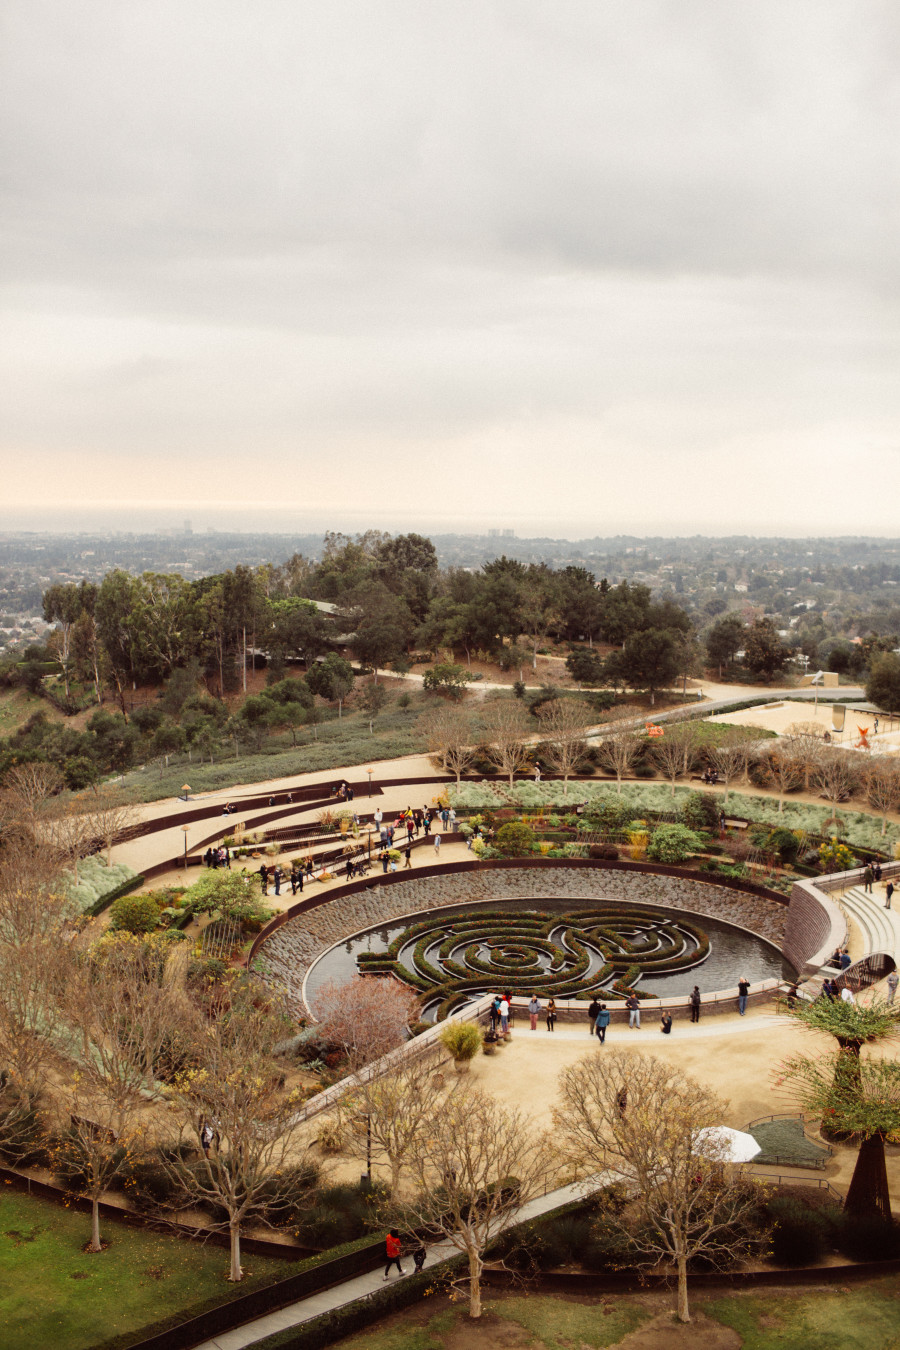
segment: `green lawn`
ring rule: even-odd
[[[508,1338],[497,1335],[498,1320],[522,1327],[536,1350],[608,1350],[650,1317],[650,1312],[635,1302],[617,1297],[585,1302],[547,1296],[529,1295],[487,1300],[488,1315],[477,1331],[462,1306],[441,1310],[422,1324],[420,1304],[417,1318],[421,1325],[408,1325],[417,1315],[415,1308],[392,1319],[390,1325],[360,1333],[339,1342],[340,1350],[443,1350],[450,1344],[457,1346],[463,1343],[462,1336],[476,1350],[489,1346],[496,1341],[504,1345],[510,1344]]]
[[[649,1347],[655,1340],[654,1327],[673,1329],[672,1297],[664,1294],[630,1295],[609,1294],[577,1299],[531,1293],[500,1295],[488,1290],[483,1321],[468,1323],[463,1302],[431,1312],[424,1303],[388,1318],[381,1325],[338,1342],[335,1350],[459,1350],[493,1350],[497,1346],[528,1346],[530,1350],[613,1350],[632,1332],[656,1318],[640,1343]],[[694,1290],[691,1309],[704,1329],[703,1317],[739,1333],[742,1350],[806,1350],[826,1346],[841,1350],[896,1350],[900,1343],[900,1283],[893,1275],[862,1285],[767,1290],[751,1294],[728,1294],[710,1301]],[[681,1337],[665,1343],[686,1347],[713,1343],[694,1323],[684,1327]],[[516,1327],[526,1334],[519,1342]]]
[[[700,1304],[708,1316],[738,1332],[742,1339],[742,1350],[809,1350],[813,1347],[828,1346],[838,1350],[896,1350],[900,1343],[900,1283],[896,1276],[886,1276],[865,1284],[800,1291],[796,1293],[774,1290],[756,1294],[725,1297]]]
[[[56,1350],[86,1350],[116,1335],[133,1332],[156,1319],[253,1288],[294,1272],[297,1264],[249,1256],[243,1264],[248,1275],[238,1288],[227,1283],[228,1254],[225,1248],[185,1241],[104,1220],[100,1231],[111,1246],[101,1255],[88,1255],[81,1250],[90,1235],[89,1216],[4,1188],[0,1201],[0,1338],[4,1350],[34,1350],[52,1346]]]

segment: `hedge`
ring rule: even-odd
[[[86,908],[83,913],[91,917],[95,917],[105,911],[116,899],[129,894],[144,884],[146,878],[142,875],[137,875],[129,879],[113,890],[102,896],[92,905]]]
[[[370,1295],[291,1328],[286,1329],[254,1343],[254,1350],[322,1350],[357,1331],[370,1328],[374,1320],[410,1306],[425,1296],[433,1286],[436,1270],[440,1270],[442,1276],[449,1275],[453,1269],[463,1267],[462,1257],[455,1257],[419,1275],[411,1273],[402,1279],[375,1290]]]
[[[299,1263],[296,1273],[281,1280],[275,1278],[268,1284],[244,1294],[235,1289],[235,1296],[231,1300],[210,1299],[145,1326],[137,1333],[125,1333],[98,1344],[96,1350],[184,1350],[239,1325],[376,1268],[383,1261],[384,1239],[365,1235],[358,1239],[324,1251]]]

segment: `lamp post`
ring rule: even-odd
[[[181,790],[183,795],[183,799],[186,803],[189,799],[189,794],[191,790],[190,785],[184,784]]]
[[[368,776],[368,797],[371,798],[371,791],[373,772],[375,771],[370,767],[365,770]]]
[[[184,868],[187,869],[187,849],[188,833],[191,826],[185,825],[181,827],[184,834]]]

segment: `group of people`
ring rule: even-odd
[[[309,857],[304,862],[295,859],[287,875],[292,895],[303,892],[304,876],[308,880],[312,880],[314,869],[313,859]],[[269,884],[272,884],[275,896],[279,896],[281,892],[281,886],[285,879],[285,873],[279,864],[269,865],[262,863],[258,870],[262,894],[268,895]]]
[[[491,1039],[499,1034],[505,1037],[508,1033],[511,1019],[512,997],[511,990],[493,996],[489,1014]],[[539,1017],[544,1013],[548,1032],[554,1031],[558,1015],[556,1001],[551,997],[544,1006],[537,994],[532,994],[527,1007],[531,1031],[537,1031]],[[588,1006],[589,1035],[596,1035],[601,1044],[605,1043],[606,1033],[611,1021],[611,1013],[606,1004],[595,997]],[[641,1003],[633,989],[623,1001],[628,1014],[628,1029],[641,1029]],[[691,1023],[699,1023],[702,997],[699,987],[695,985],[688,997]],[[743,976],[738,982],[738,1011],[741,1016],[745,1016],[751,983]],[[670,1013],[666,1009],[661,1013],[660,1030],[665,1035],[671,1034],[673,1021]]]
[[[228,847],[223,845],[217,848],[209,847],[203,855],[203,860],[206,867],[214,870],[222,867],[231,869],[231,855]]]

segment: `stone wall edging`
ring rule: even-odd
[[[311,905],[295,906],[261,933],[251,952],[251,960],[261,955],[270,969],[266,972],[283,983],[298,1006],[308,1011],[303,994],[307,972],[325,951],[365,929],[439,908],[461,904],[500,903],[511,898],[531,900],[562,898],[599,903],[614,901],[682,910],[730,923],[781,949],[785,910],[760,895],[724,887],[673,871],[663,874],[638,865],[614,870],[592,864],[578,868],[576,859],[559,864],[552,860],[549,868],[531,863],[506,866],[451,864],[414,878],[387,876],[381,884],[356,884]],[[664,1006],[664,1000],[654,1000],[654,1006]],[[681,1006],[685,1000],[674,1000],[672,1006]]]

